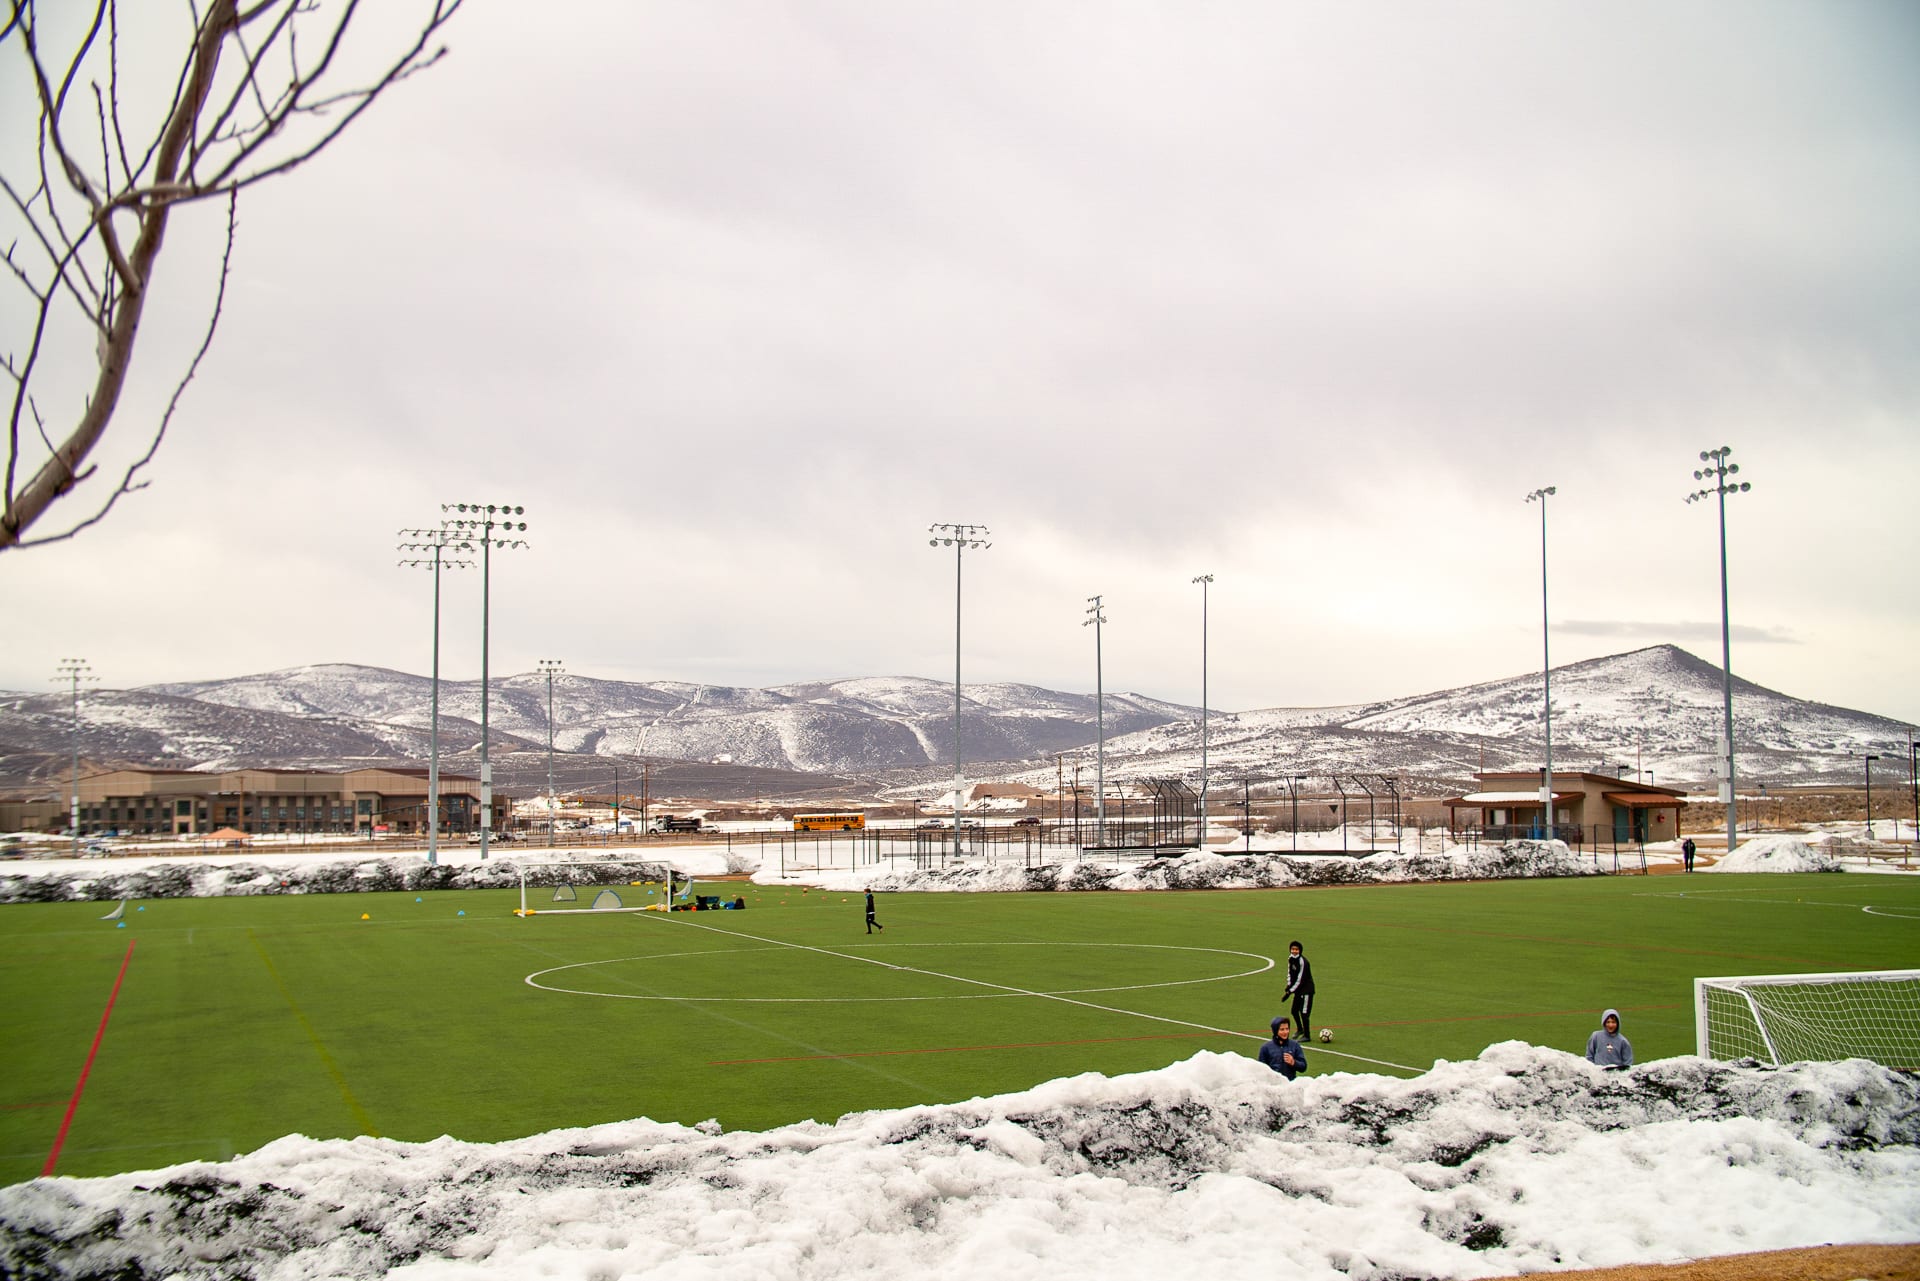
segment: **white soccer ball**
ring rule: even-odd
[[[1319,1034],[1319,1040],[1323,1043],[1331,1043],[1333,1040],[1333,1034],[1330,1028],[1323,1028]]]

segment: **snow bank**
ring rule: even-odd
[[[1304,1281],[1410,1277],[1462,1279],[1816,1245],[1908,1242],[1920,1217],[1920,1081],[1861,1060],[1768,1069],[1682,1057],[1606,1074],[1570,1054],[1509,1042],[1409,1081],[1341,1073],[1287,1082],[1245,1057],[1207,1052],[1153,1073],[1062,1078],[1017,1094],[740,1133],[635,1120],[497,1144],[285,1138],[235,1160],[96,1179],[40,1179],[0,1189],[0,1274],[54,1279],[129,1275],[281,1281],[325,1277],[450,1281],[541,1276],[827,1281],[894,1277],[1027,1279],[1282,1275]]]
[[[521,882],[520,859],[428,864],[422,856],[398,856],[341,862],[174,859],[131,860],[126,865],[107,862],[44,869],[15,863],[0,870],[0,903],[138,899],[518,887]],[[667,873],[665,861],[614,858],[593,860],[629,880],[662,880]],[[528,860],[528,885],[559,885],[565,874],[546,865],[544,856]]]
[[[1830,838],[1775,835],[1752,838],[1738,845],[1732,853],[1702,870],[1709,873],[1761,873],[1837,872],[1844,869],[1832,851]]]
[[[802,873],[794,878],[832,890],[999,892],[1032,891],[1243,889],[1373,883],[1599,875],[1592,858],[1573,853],[1563,841],[1521,842],[1476,848],[1454,847],[1443,855],[1382,852],[1361,856],[1260,854],[1228,855],[1199,851],[1129,863],[1084,858],[1029,867],[1016,863],[970,863],[934,869],[899,869],[877,864],[861,869]],[[763,866],[753,879],[764,884],[783,884],[779,869]]]

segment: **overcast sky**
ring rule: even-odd
[[[1669,641],[1720,661],[1719,543],[1713,505],[1685,504],[1700,450],[1728,444],[1754,489],[1727,504],[1734,672],[1787,693],[1920,722],[1920,515],[1920,10],[1907,2],[1329,5],[1314,3],[574,3],[545,10],[468,0],[442,66],[400,87],[319,161],[245,198],[223,330],[142,491],[71,543],[0,556],[0,687],[45,691],[61,657],[84,656],[109,688],[341,661],[429,670],[431,576],[396,566],[396,530],[437,522],[443,501],[524,504],[531,547],[494,556],[491,672],[557,659],[586,676],[744,684],[954,672],[954,552],[927,546],[930,522],[988,525],[993,546],[965,559],[965,677],[1092,690],[1096,653],[1085,598],[1105,595],[1104,686],[1196,703],[1201,695],[1202,573],[1209,573],[1209,696],[1222,709],[1356,702],[1511,676],[1541,664],[1541,510],[1524,496],[1547,484],[1551,647],[1556,665]],[[177,216],[108,462],[140,446],[205,318],[219,210],[198,206]],[[447,578],[442,672],[480,673],[480,574]],[[17,347],[26,314],[6,293],[0,323]],[[9,48],[0,81],[12,102],[24,77]]]

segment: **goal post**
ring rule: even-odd
[[[1696,1053],[1702,1057],[1723,1060],[1751,1058],[1775,1065],[1792,1062],[1865,1058],[1906,1071],[1920,1068],[1920,969],[1851,972],[1695,978]]]
[[[663,911],[678,887],[673,870],[664,864],[623,859],[579,859],[519,862],[520,902],[514,914],[522,917],[551,914],[629,912],[648,910],[656,905]]]

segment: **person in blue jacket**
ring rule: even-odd
[[[1292,1081],[1300,1071],[1305,1071],[1307,1061],[1304,1049],[1300,1042],[1292,1037],[1290,1019],[1285,1015],[1274,1017],[1271,1024],[1272,1039],[1262,1045],[1258,1055],[1260,1062]]]
[[[1619,1032],[1620,1022],[1617,1010],[1611,1008],[1604,1011],[1601,1029],[1591,1033],[1585,1052],[1587,1060],[1604,1069],[1617,1070],[1633,1066],[1633,1051],[1630,1041]]]

